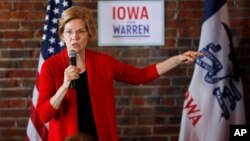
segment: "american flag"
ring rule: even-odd
[[[41,67],[44,61],[45,60],[61,51],[65,46],[63,42],[60,39],[57,33],[58,33],[58,27],[59,19],[63,11],[68,8],[72,5],[72,1],[70,0],[48,0],[48,2],[45,20],[45,24],[43,29],[44,31],[42,38],[42,46],[39,59],[38,66],[38,71],[36,77],[36,82],[33,91],[32,102],[31,106],[30,117],[29,119],[26,133],[27,133],[26,137],[26,141],[47,141],[48,131],[48,126],[50,125],[42,123],[39,118],[36,109],[37,101],[39,94],[38,89],[37,91],[38,85],[38,81]]]

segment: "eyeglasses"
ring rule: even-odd
[[[72,30],[68,30],[64,31],[65,35],[69,37],[70,37],[74,34],[78,35],[82,35],[88,31],[85,29],[80,29],[74,32]]]

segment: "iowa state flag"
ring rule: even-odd
[[[185,94],[184,101],[179,141],[229,141],[229,126],[232,124],[245,124],[245,114],[243,94],[243,90],[236,61],[232,39],[232,37],[229,26],[229,21],[227,5],[227,0],[205,0],[205,14],[202,26],[199,48],[199,51],[205,55],[197,58],[193,76],[188,90]]]

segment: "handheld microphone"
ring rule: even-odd
[[[76,54],[75,50],[69,50],[68,54],[69,58],[69,64],[72,65],[76,66]],[[76,86],[75,81],[76,80],[72,80],[70,84],[70,88],[75,88],[75,84]]]

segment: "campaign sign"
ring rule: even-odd
[[[164,0],[160,0],[148,1],[149,0],[131,1],[125,0],[123,1],[98,1],[98,46],[132,46],[137,45],[135,46],[154,45],[164,45],[164,37],[165,33],[164,24]]]

